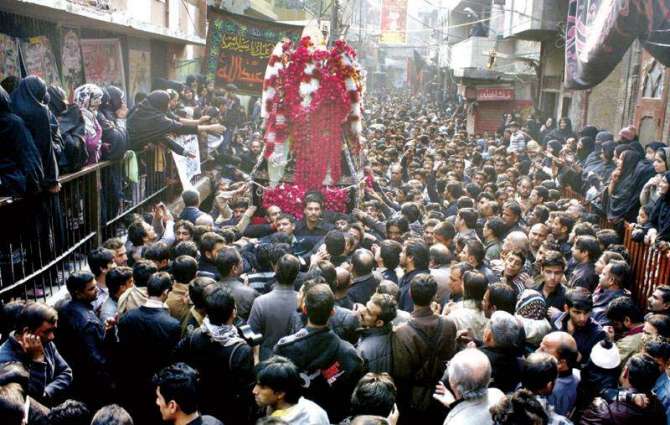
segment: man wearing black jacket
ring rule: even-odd
[[[340,339],[328,326],[328,320],[334,311],[334,296],[327,284],[317,284],[310,287],[305,293],[305,308],[308,320],[306,327],[298,332],[280,340],[274,349],[275,353],[288,358],[294,362],[309,378],[309,385],[306,390],[305,397],[315,402],[325,409],[332,423],[337,423],[347,415],[350,402],[350,396],[357,382],[364,372],[363,361],[351,344]]]
[[[71,274],[65,283],[72,299],[65,304],[58,310],[59,324],[56,334],[59,349],[67,362],[73,369],[74,380],[73,385],[74,398],[83,401],[92,408],[96,409],[112,401],[114,385],[111,372],[111,363],[109,357],[109,351],[114,342],[113,321],[109,320],[104,323],[98,318],[93,310],[92,302],[97,298],[97,286],[94,275],[89,272],[82,271]]]
[[[235,300],[229,289],[216,284],[213,289],[209,289],[205,299],[205,308],[207,313],[202,325],[180,341],[175,350],[175,359],[184,362],[199,371],[201,379],[200,406],[202,413],[212,415],[227,424],[238,424],[253,423],[254,419],[251,413],[255,405],[252,393],[252,389],[255,383],[254,365],[252,347],[241,338],[234,324],[236,316]]]
[[[27,395],[43,403],[50,405],[64,397],[72,383],[72,370],[57,350],[54,342],[58,316],[54,309],[43,303],[30,303],[21,309],[17,319],[15,329],[8,340],[0,346],[0,364],[12,362],[20,362],[30,372],[30,376],[27,387]]]
[[[158,423],[157,412],[146,408],[154,398],[153,375],[169,364],[169,356],[181,337],[181,327],[179,322],[170,315],[164,303],[173,284],[172,278],[167,272],[157,272],[152,275],[147,284],[148,299],[145,304],[126,313],[120,320],[118,326],[118,370],[120,393],[126,401],[125,406],[138,423]]]

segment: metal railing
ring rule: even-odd
[[[18,298],[44,300],[54,295],[71,272],[86,267],[86,254],[109,237],[124,235],[125,229],[125,220],[130,214],[143,212],[158,201],[164,201],[174,194],[172,190],[178,182],[173,160],[161,150],[153,148],[137,154],[138,172],[138,181],[130,181],[128,164],[123,161],[107,161],[88,166],[77,172],[62,176],[59,181],[63,187],[58,194],[41,194],[37,197],[16,199],[4,198],[0,200],[0,219],[6,226],[0,241],[0,299],[7,300]]]
[[[633,297],[643,311],[647,305],[647,300],[657,286],[670,283],[670,259],[667,258],[666,252],[658,249],[653,245],[646,244],[643,242],[637,242],[633,240],[632,235],[633,225],[629,223],[625,223],[624,245],[629,252],[634,282],[633,286],[631,290]]]

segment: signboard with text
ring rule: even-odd
[[[256,95],[261,95],[264,77],[270,55],[277,42],[287,39],[297,42],[301,35],[303,27],[276,23],[228,13],[224,11],[210,8],[208,12],[209,16],[209,28],[207,38],[207,76],[209,80],[213,80],[218,87],[224,87],[229,84],[235,85],[241,94]]]
[[[407,0],[383,0],[382,4],[381,21],[381,38],[380,40],[382,44],[405,44],[407,40],[406,23],[407,25]]]
[[[514,99],[514,89],[510,88],[504,88],[489,87],[485,88],[477,88],[476,101],[508,101]]]

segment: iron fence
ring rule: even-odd
[[[137,154],[137,173],[128,161],[107,161],[86,167],[78,172],[62,176],[59,180],[63,188],[56,194],[43,193],[34,198],[11,199],[7,198],[0,199],[0,221],[6,225],[0,241],[0,299],[7,300],[18,298],[41,300],[47,300],[61,287],[70,273],[86,267],[86,254],[109,237],[122,236],[125,231],[125,221],[130,214],[143,212],[156,202],[168,200],[176,188],[176,172],[173,161],[160,149],[150,149]]]

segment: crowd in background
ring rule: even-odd
[[[172,136],[199,133],[221,173],[212,203],[201,199],[196,190],[182,192],[184,208],[178,215],[160,203],[147,215],[133,214],[126,239],[112,238],[88,254],[89,271],[70,273],[64,295],[55,304],[12,302],[3,306],[0,354],[0,415],[6,424],[240,424],[419,423],[434,424],[670,424],[670,286],[658,285],[643,307],[632,296],[631,256],[622,243],[623,225],[634,223],[634,238],[666,250],[670,239],[669,148],[659,142],[641,146],[634,126],[615,132],[588,126],[575,131],[568,118],[541,122],[515,114],[506,115],[495,133],[468,134],[462,105],[437,105],[425,97],[391,94],[365,99],[364,180],[356,188],[362,201],[345,214],[326,210],[320,192],[306,193],[300,220],[275,205],[259,208],[249,176],[262,155],[258,102],[253,103],[249,121],[234,94],[222,95],[198,78],[137,100],[127,117],[124,96],[118,89],[84,85],[74,92],[75,103],[65,106],[63,92],[29,76],[8,93],[0,91],[0,111],[8,154],[0,161],[14,160],[25,191],[57,192],[57,135],[71,134],[69,115],[78,117],[89,164],[116,152],[149,144],[182,153]]]

